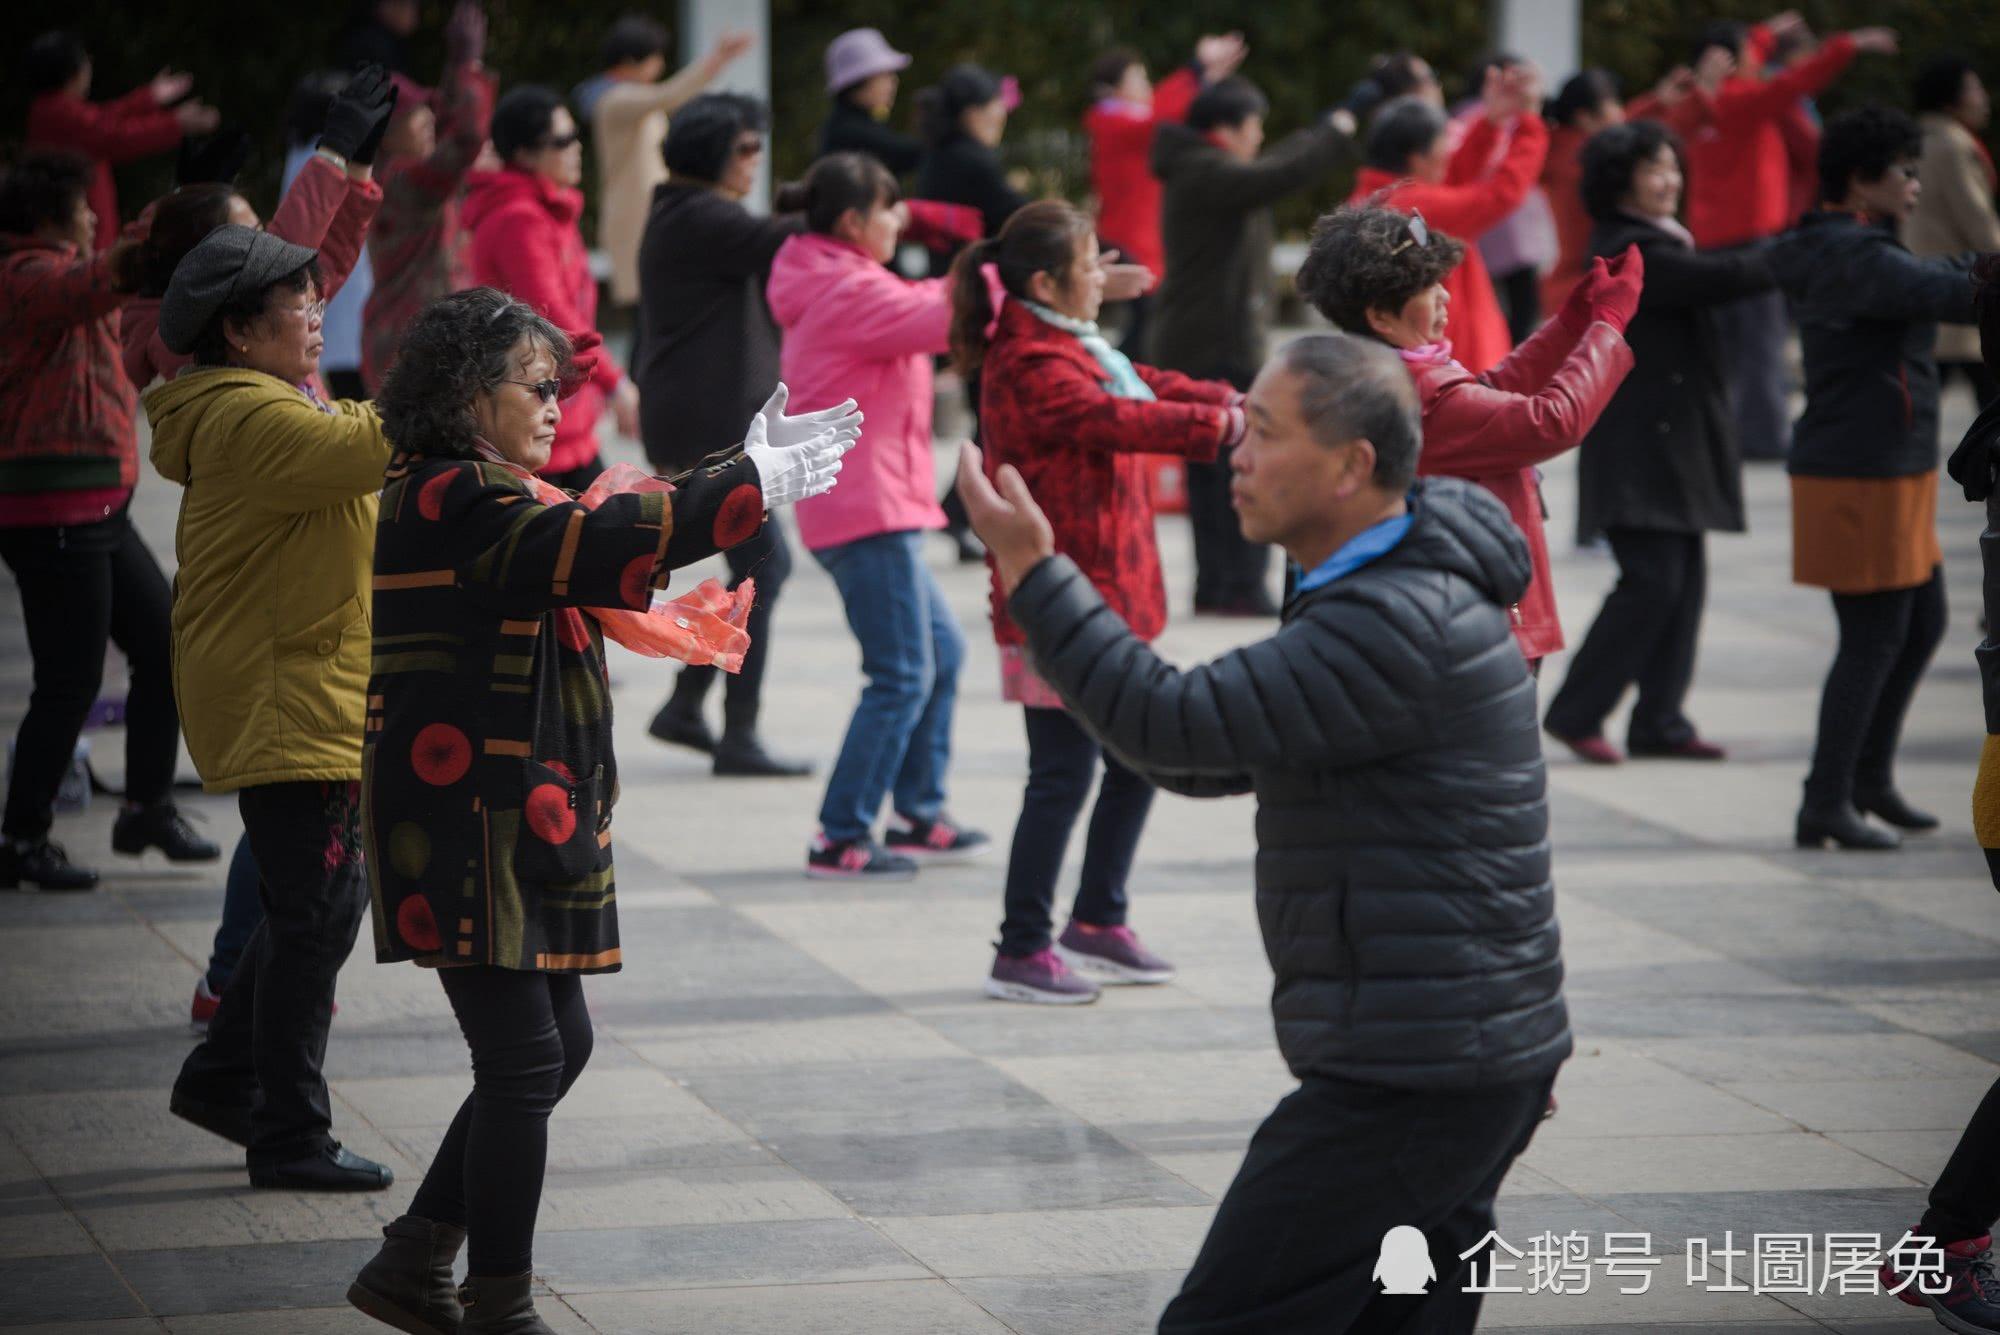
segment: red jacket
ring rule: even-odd
[[[1555,219],[1558,239],[1558,257],[1555,266],[1542,277],[1540,288],[1541,309],[1545,313],[1559,310],[1591,262],[1589,240],[1594,224],[1582,201],[1580,152],[1588,136],[1578,129],[1558,126],[1551,128],[1548,150],[1540,180]]]
[[[1115,99],[1100,100],[1085,113],[1084,126],[1090,139],[1092,185],[1098,199],[1098,231],[1105,244],[1122,250],[1125,259],[1145,265],[1157,275],[1164,275],[1165,258],[1161,232],[1162,185],[1150,168],[1150,155],[1155,128],[1162,122],[1181,122],[1202,85],[1195,71],[1184,67],[1160,82],[1149,107]]]
[[[137,478],[135,424],[136,392],[120,366],[117,311],[128,295],[113,288],[109,251],[84,261],[72,247],[27,236],[0,234],[0,527],[82,524],[103,519],[125,503]]]
[[[578,221],[584,200],[579,190],[554,187],[539,176],[510,168],[470,175],[462,217],[471,237],[469,260],[471,282],[503,290],[534,307],[559,328],[571,333],[595,331],[598,295]],[[562,473],[586,464],[600,452],[595,428],[607,394],[616,388],[623,374],[602,348],[591,383],[566,400],[546,473]]]
[[[1166,625],[1166,600],[1154,529],[1147,456],[1164,454],[1211,462],[1222,444],[1240,431],[1239,393],[1225,382],[1198,380],[1143,365],[1134,368],[1159,398],[1152,402],[1112,396],[1106,389],[1103,369],[1075,337],[1046,323],[1018,301],[1006,302],[981,372],[981,435],[989,478],[1004,462],[1016,466],[1053,525],[1056,550],[1075,561],[1106,601],[1142,639],[1154,639]],[[995,642],[1015,646],[1025,639],[1008,614],[996,572],[990,592]]]
[[[1527,541],[1533,566],[1530,584],[1512,614],[1521,651],[1532,662],[1563,647],[1544,529],[1544,510],[1535,466],[1578,445],[1595,422],[1634,363],[1631,349],[1611,324],[1588,321],[1588,314],[1574,301],[1496,367],[1478,377],[1450,358],[1410,364],[1420,398],[1424,437],[1417,470],[1424,476],[1453,476],[1481,484],[1504,503]]]
[[[384,197],[368,241],[373,281],[363,312],[363,382],[371,394],[378,390],[400,347],[402,330],[431,301],[472,284],[467,270],[459,201],[466,179],[487,137],[494,94],[494,77],[473,65],[449,68],[437,94],[436,147],[428,158],[385,161],[376,172]]]
[[[359,258],[363,241],[383,195],[377,185],[357,185],[340,169],[316,153],[305,162],[268,224],[267,230],[278,238],[318,251],[320,276],[319,300],[330,301],[347,280]],[[193,358],[169,350],[157,333],[160,297],[139,297],[126,304],[121,317],[122,364],[136,389],[145,389],[155,378],[170,379]]]
[[[145,85],[120,98],[97,104],[59,90],[42,94],[30,103],[24,137],[25,147],[64,149],[82,154],[93,161],[94,174],[87,194],[97,221],[96,250],[107,251],[118,238],[119,224],[116,190],[111,168],[175,148],[181,141],[183,131],[173,112],[159,106]]]
[[[1540,175],[1548,149],[1548,131],[1539,116],[1519,116],[1503,149],[1498,126],[1481,117],[1454,153],[1445,182],[1429,185],[1366,166],[1360,171],[1350,203],[1362,204],[1386,189],[1382,205],[1405,212],[1419,211],[1432,231],[1445,233],[1466,243],[1465,258],[1444,281],[1450,299],[1447,335],[1462,366],[1476,374],[1499,364],[1513,344],[1483,259],[1472,242],[1519,206]]]
[[[1741,244],[1777,234],[1797,220],[1792,211],[1792,172],[1781,122],[1795,113],[1800,99],[1814,95],[1834,82],[1856,55],[1851,37],[1836,33],[1814,55],[1769,80],[1741,74],[1726,81],[1714,95],[1697,92],[1664,111],[1661,117],[1682,136],[1688,176],[1686,222],[1698,245],[1707,248]],[[1759,63],[1769,44],[1769,34],[1760,27],[1752,30],[1752,58]]]

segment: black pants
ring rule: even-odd
[[[1693,676],[1706,587],[1705,539],[1702,534],[1616,528],[1606,533],[1619,567],[1619,578],[1570,664],[1567,677],[1548,709],[1549,729],[1567,738],[1595,737],[1629,685],[1638,684],[1638,698],[1627,725],[1629,746],[1677,746],[1696,735],[1682,708]]]
[[[582,493],[600,476],[606,471],[601,455],[593,455],[589,460],[572,469],[557,473],[542,473],[543,479],[563,490],[578,494]]]
[[[208,1103],[253,1104],[251,1162],[268,1167],[308,1155],[331,1143],[329,1094],[322,1072],[338,972],[351,953],[368,900],[362,855],[358,783],[290,782],[249,787],[239,791],[239,808],[260,876],[265,919],[253,930],[203,1042],[186,1058],[175,1090]]]
[[[1955,372],[1966,380],[1974,395],[1976,407],[1982,411],[2000,398],[2000,377],[1982,361],[1970,362],[1952,362],[1940,361],[1938,366],[1941,389],[1948,384]]]
[[[1987,1235],[2000,1217],[2000,1081],[1996,1081],[1988,1090],[1929,1195],[1929,1205],[1917,1233],[1936,1238],[1941,1245]]]
[[[1230,500],[1232,446],[1223,448],[1213,463],[1190,461],[1185,465],[1188,512],[1192,531],[1196,565],[1194,603],[1198,609],[1225,608],[1268,599],[1267,575],[1270,548],[1244,538]],[[1246,390],[1255,372],[1214,375]]]
[[[1492,276],[1493,284],[1506,318],[1512,342],[1517,346],[1526,340],[1541,324],[1540,282],[1541,276],[1533,264]]]
[[[1414,1092],[1310,1076],[1259,1126],[1182,1289],[1160,1318],[1161,1335],[1340,1335],[1344,1332],[1471,1332],[1482,1298],[1462,1292],[1479,1257],[1459,1260],[1494,1228],[1496,1194],[1513,1161],[1527,1146],[1548,1103],[1551,1078],[1473,1090]],[[1388,1295],[1371,1278],[1388,1232],[1399,1225],[1421,1230],[1436,1276],[1421,1296]]]
[[[774,605],[792,569],[792,554],[781,525],[774,519],[766,522],[754,537],[723,553],[731,575],[729,586],[733,591],[746,577],[756,579],[756,597],[745,625],[751,639],[739,672],[724,678],[724,732],[748,735],[756,731]],[[690,665],[683,668],[677,677],[670,703],[691,713],[698,713],[719,671],[712,665]]]
[[[545,1173],[548,1116],[584,1069],[593,1048],[592,1028],[579,976],[475,966],[437,971],[470,1050],[474,1085],[449,1127],[409,1210],[421,1218],[468,1228],[468,1274],[484,1277],[516,1276],[531,1268],[533,1235]]]
[[[1092,926],[1123,926],[1127,913],[1126,884],[1155,790],[1152,785],[1106,753],[1064,709],[1024,708],[1030,769],[1022,809],[1013,838],[1005,888],[1005,913],[999,950],[1010,956],[1027,956],[1050,946],[1056,885],[1067,844],[1102,754],[1104,773],[1090,822],[1080,883],[1071,916]]]
[[[18,583],[33,667],[34,687],[17,735],[15,766],[0,829],[7,837],[31,841],[45,836],[52,825],[52,803],[102,681],[106,644],[115,642],[128,660],[130,679],[126,716],[126,798],[145,805],[168,799],[178,752],[178,720],[171,679],[171,590],[153,556],[123,510],[97,523],[65,527],[0,529],[0,555]]]
[[[1923,673],[1945,632],[1947,611],[1943,572],[1940,566],[1925,584],[1912,588],[1865,594],[1832,594],[1839,630],[1838,649],[1824,686],[1811,770],[1805,782],[1805,802],[1814,807],[1835,807],[1893,787],[1893,760],[1903,721]]]

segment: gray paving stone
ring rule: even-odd
[[[362,1266],[381,1245],[378,1238],[168,1249],[120,1253],[114,1257],[118,1272],[153,1312],[169,1315],[331,1307],[344,1303],[346,1289]]]
[[[1146,1335],[1155,1329],[1158,1315],[1181,1287],[1181,1270],[1133,1272],[1113,1275],[1061,1275],[957,1279],[954,1285],[1021,1335]]]
[[[566,1295],[606,1291],[915,1279],[931,1277],[910,1255],[859,1220],[838,1219],[550,1232],[537,1237],[536,1272],[551,1289]]]
[[[1008,1330],[966,1296],[939,1279],[829,1284],[793,1284],[756,1288],[701,1289],[636,1293],[594,1293],[574,1295],[574,1306],[600,1335],[710,1335],[724,1331],[755,1332],[759,1335],[817,1335],[830,1330],[866,1330],[872,1335],[999,1335]]]
[[[84,1254],[0,1259],[0,1325],[16,1325],[57,1320],[88,1321],[142,1315],[147,1311],[131,1294],[106,1259],[95,1252]]]

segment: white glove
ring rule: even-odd
[[[794,416],[783,415],[789,399],[789,388],[781,381],[760,411],[765,421],[769,445],[780,448],[802,444],[830,429],[851,438],[858,438],[863,417],[852,398],[832,407]]]
[[[762,411],[752,418],[742,451],[758,470],[765,510],[769,511],[830,491],[841,468],[842,459],[857,437],[827,428],[791,447],[769,444],[769,427]]]

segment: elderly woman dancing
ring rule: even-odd
[[[348,1292],[359,1309],[403,1331],[548,1333],[532,1304],[530,1266],[551,1110],[579,1076],[593,1042],[579,975],[619,969],[610,826],[617,787],[600,609],[648,609],[670,572],[753,538],[772,509],[828,490],[860,423],[850,402],[814,417],[756,416],[743,446],[707,459],[678,486],[613,493],[596,504],[550,503],[532,475],[547,463],[567,392],[586,383],[590,367],[564,334],[526,304],[483,287],[440,299],[414,321],[379,401],[386,431],[398,448],[382,495],[373,578],[375,649],[363,759],[363,802],[377,959],[434,966],[470,1048],[475,1079],[406,1215],[385,1227],[385,1243]],[[469,1232],[468,1279],[454,1295],[451,1262]]]

